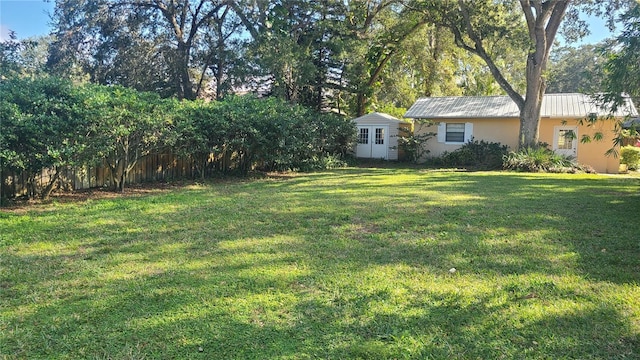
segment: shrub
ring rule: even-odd
[[[620,164],[626,164],[629,170],[638,170],[640,167],[640,147],[630,146],[625,146],[621,148],[620,157]]]
[[[434,137],[437,133],[431,132],[423,134],[419,134],[411,133],[405,136],[398,136],[398,146],[397,148],[403,151],[405,155],[406,161],[416,163],[430,152],[425,147],[428,140]]]
[[[85,149],[87,127],[83,120],[83,107],[76,104],[82,104],[84,99],[70,81],[50,77],[40,78],[11,78],[0,83],[0,163],[4,169],[20,173],[26,181],[27,195],[30,199],[38,196],[45,199],[49,196],[54,187],[62,177],[62,170],[80,163]],[[48,169],[50,173],[49,180],[44,184],[40,182],[42,172]],[[5,188],[0,185],[0,197],[9,195]]]
[[[556,153],[544,146],[538,146],[534,147],[528,147],[515,152],[511,152],[503,157],[503,167],[506,169],[529,172],[571,172],[584,171],[582,167],[574,163],[573,157],[561,155]]]
[[[250,96],[229,97],[222,102],[206,103],[198,103],[183,107],[183,111],[176,120],[176,127],[181,134],[174,146],[179,150],[179,154],[193,160],[201,159],[199,166],[204,170],[199,172],[204,175],[207,166],[215,166],[225,172],[247,173],[252,170],[275,171],[316,169],[336,166],[336,159],[344,159],[354,145],[356,132],[355,125],[347,118],[332,114],[324,114],[274,98],[261,99]],[[214,155],[215,162],[210,161],[210,154]]]
[[[313,156],[308,159],[304,162],[299,164],[299,167],[293,170],[302,171],[329,170],[332,169],[343,168],[349,166],[349,158],[339,155],[329,155],[326,154],[318,156]]]
[[[498,169],[502,167],[503,161],[503,157],[508,153],[508,147],[499,143],[489,142],[483,140],[479,141],[471,141],[465,144],[461,148],[449,153],[445,153],[442,157],[442,161],[445,166],[472,166],[476,168],[487,169]]]
[[[50,77],[33,79],[10,79],[0,82],[0,116],[2,122],[0,140],[0,185],[9,182],[7,173],[11,172],[12,178],[21,177],[28,196],[46,198],[55,186],[61,182],[68,169],[81,170],[86,167],[106,165],[114,188],[123,190],[130,174],[145,155],[173,153],[189,162],[202,179],[214,171],[247,173],[253,170],[292,170],[343,167],[356,140],[356,126],[350,119],[333,114],[324,114],[274,98],[230,97],[221,102],[181,101],[160,98],[157,94],[140,92],[120,86],[85,85],[77,86],[68,81]],[[15,197],[16,187],[0,186],[0,199]],[[51,174],[45,182],[42,174],[44,170]]]

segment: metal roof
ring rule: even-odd
[[[459,118],[518,118],[520,114],[519,109],[510,97],[506,96],[460,96],[456,97],[437,97],[421,98],[403,115],[408,118],[438,119]],[[566,94],[545,94],[541,110],[541,117],[553,117],[582,118],[594,113],[600,116],[608,115],[608,111],[596,105],[592,96],[578,93],[568,93]],[[630,99],[625,97],[625,103],[612,115],[617,116],[638,116],[638,112]]]
[[[636,118],[631,118],[623,123],[623,128],[630,129],[628,128],[634,127],[637,129],[639,126],[640,128],[640,117],[634,117]]]

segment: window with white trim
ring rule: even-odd
[[[573,130],[568,130],[560,129],[558,134],[557,149],[565,150],[569,150],[574,148],[573,141],[575,141],[575,134]]]
[[[368,144],[369,138],[369,129],[367,128],[360,128],[359,136],[358,139],[358,143],[361,144]]]
[[[442,122],[438,124],[437,137],[437,141],[441,143],[450,144],[463,144],[468,142],[472,140],[473,136],[473,123],[448,123]]]
[[[382,128],[376,128],[375,131],[375,143],[376,145],[380,145],[384,144],[384,129]]]
[[[465,138],[465,123],[446,123],[446,129],[445,142],[464,142]]]

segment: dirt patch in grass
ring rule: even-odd
[[[127,188],[122,192],[116,192],[101,188],[96,189],[78,190],[70,192],[56,192],[51,194],[50,198],[46,200],[17,198],[10,200],[9,204],[0,208],[0,212],[17,213],[23,213],[30,211],[47,210],[52,204],[69,203],[80,203],[92,200],[96,200],[122,198],[135,197],[162,193],[174,189],[185,187],[185,184],[169,184],[152,183],[148,184],[138,184]]]
[[[152,182],[127,185],[123,192],[114,191],[106,188],[95,188],[82,190],[66,191],[54,191],[48,200],[18,198],[9,200],[8,203],[0,207],[0,212],[17,213],[19,214],[27,211],[48,210],[51,204],[70,203],[80,203],[92,200],[99,200],[136,197],[160,194],[181,189],[192,186],[201,186],[203,182],[192,180],[182,180],[184,181],[166,182]],[[209,179],[203,184],[235,183],[260,179],[289,180],[300,176],[300,173],[286,172],[271,172],[267,173],[252,173],[244,177],[234,177],[234,176]]]

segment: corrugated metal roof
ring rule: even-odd
[[[623,123],[623,128],[627,128],[626,129],[633,127],[637,129],[639,126],[640,128],[640,117],[635,117],[637,118],[631,118]]]
[[[518,118],[520,113],[515,103],[507,96],[465,96],[461,97],[439,97],[421,98],[405,113],[405,117],[410,118],[439,119],[456,118]],[[566,94],[546,94],[543,99],[541,111],[541,117],[556,117],[578,118],[585,117],[592,113],[596,113],[600,116],[608,115],[608,111],[595,105],[594,99],[590,95],[574,93]],[[614,116],[638,116],[637,111],[631,100],[627,98],[624,106],[619,107]]]
[[[385,121],[398,122],[398,123],[402,122],[402,121],[390,115],[384,113],[374,112],[373,112],[354,119],[352,120],[355,122],[377,121]]]

